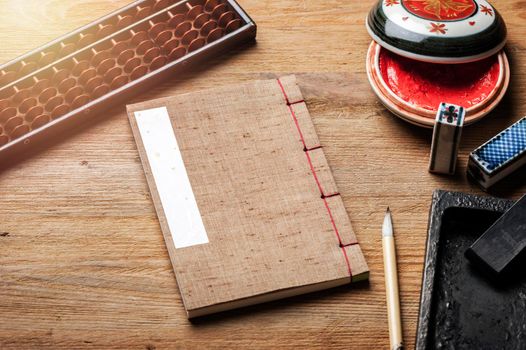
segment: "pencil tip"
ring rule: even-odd
[[[392,222],[390,209],[388,206],[386,213],[382,227],[382,232],[383,236],[391,236],[393,235]]]

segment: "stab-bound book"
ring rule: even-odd
[[[169,97],[128,106],[129,117],[155,207],[184,305],[190,318],[346,284],[368,278],[368,268],[318,138],[306,105],[294,76],[287,76],[280,79],[254,81],[244,84]]]

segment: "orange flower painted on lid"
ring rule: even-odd
[[[429,23],[431,24],[430,31],[432,33],[442,34],[446,34],[446,33],[448,29],[446,29],[446,25],[442,23]]]
[[[388,6],[392,6],[400,4],[399,1],[400,0],[385,0],[385,5]]]
[[[476,12],[477,8],[476,3],[472,0],[402,0],[402,4],[408,11],[417,16],[428,20],[445,21],[458,21],[470,17]]]
[[[481,6],[481,12],[487,15],[492,16],[493,16],[493,10],[489,7],[482,5]]]

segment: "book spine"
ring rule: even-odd
[[[339,245],[349,272],[350,282],[354,282],[352,266],[362,262],[352,261],[352,257],[355,255],[354,250],[360,250],[359,246],[342,199],[327,161],[301,92],[297,84],[294,76],[287,76],[277,80],[279,86],[283,94],[284,98],[286,104],[289,110],[297,131],[299,147],[303,147],[304,152],[312,174],[320,193],[320,199],[324,204],[327,211],[327,218],[331,223],[335,236],[336,240],[335,244]]]

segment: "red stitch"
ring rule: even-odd
[[[344,255],[348,270],[350,279],[351,284],[352,282],[352,277],[353,279],[352,271],[349,260],[345,247],[341,247]]]
[[[316,149],[321,148],[321,146],[316,146],[310,149],[306,148],[305,140],[298,122],[295,112],[291,106],[292,104],[304,102],[303,100],[291,104],[286,93],[281,81],[277,79],[279,85],[285,98],[287,105],[290,111],[303,144],[305,153],[314,178],[318,187],[331,221],[332,226],[337,236],[338,241],[344,255],[347,266],[349,273],[350,278],[350,282],[352,282],[352,272],[348,256],[345,247],[350,246],[357,244],[357,242],[343,245],[341,238],[331,211],[326,198],[328,198],[339,195],[339,193],[336,193],[325,196],[320,182],[317,176],[314,166],[310,157],[309,152]]]
[[[277,79],[279,85],[286,100],[286,103],[288,106],[296,104],[304,103],[306,101],[302,99],[298,101],[292,102],[291,103],[286,92],[284,88],[284,87],[279,79]]]
[[[304,151],[309,152],[309,151],[313,151],[319,149],[320,149],[323,147],[320,145],[316,146],[315,146],[311,148],[304,148]]]
[[[312,161],[310,157],[309,152],[305,152],[306,157],[307,157],[310,168],[320,192],[322,195],[322,197],[324,197],[323,192],[323,190],[320,182],[315,171]]]
[[[280,87],[285,98],[287,106],[288,105],[290,105],[289,101],[288,96],[286,93],[284,88],[280,80],[281,79],[277,79],[277,81]]]
[[[296,126],[300,136],[304,149],[304,150],[307,149],[306,143],[300,127],[295,113],[293,109],[290,105],[288,105],[289,111],[290,111]]]
[[[338,196],[341,194],[337,192],[338,193],[334,193],[327,195],[322,195],[322,198],[329,198],[333,197]]]
[[[300,104],[305,102],[305,100],[301,100],[294,102],[288,104],[291,105]]]
[[[335,221],[332,215],[332,213],[328,204],[327,200],[324,197],[323,199],[325,206],[327,209],[331,222],[331,223],[336,234],[340,245],[341,246],[343,247],[343,243],[340,235],[335,223]]]

